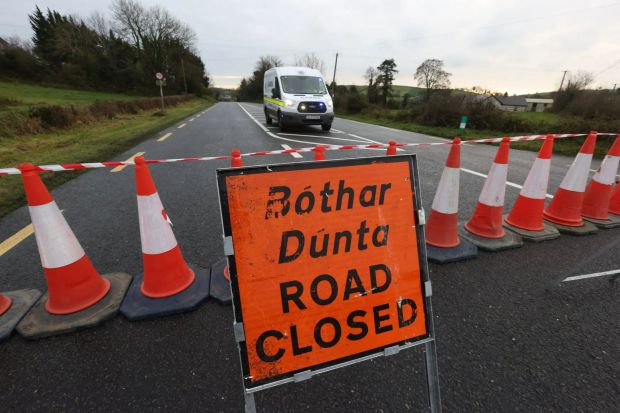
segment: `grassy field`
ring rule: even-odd
[[[565,119],[560,115],[555,113],[547,112],[505,112],[509,115],[522,120],[530,122],[539,122],[544,123],[550,125],[556,125],[561,123]]]
[[[424,94],[425,89],[417,87],[400,85],[393,85],[392,87],[393,97],[403,97],[407,93],[412,97]],[[359,93],[366,93],[367,89],[366,85],[361,86],[356,84],[356,87]],[[345,87],[350,88],[350,84]]]
[[[169,108],[164,116],[154,116],[156,110],[146,111],[133,115],[120,115],[113,119],[49,133],[0,138],[0,167],[13,167],[25,162],[40,164],[104,161],[130,148],[150,135],[212,104],[213,100],[195,99]],[[50,92],[50,88],[38,88],[44,93],[37,96],[29,86],[31,101],[50,103],[68,102],[84,104],[113,95],[117,100],[130,98],[126,96],[55,89],[58,93]],[[0,218],[25,203],[20,175],[16,175],[0,176]],[[77,176],[81,172],[43,173],[43,179],[51,189]],[[68,96],[75,96],[77,101],[72,101]]]
[[[468,129],[462,130],[455,128],[425,126],[410,122],[404,122],[364,115],[347,115],[337,114],[337,117],[359,121],[382,126],[440,137],[450,139],[458,136],[463,140],[469,140],[485,138],[495,138],[505,136],[502,132],[489,130],[476,130]],[[554,153],[572,156],[576,154],[583,143],[584,138],[572,138],[568,139],[557,140],[554,144]],[[604,157],[608,149],[611,145],[613,137],[599,137],[594,156],[600,158]],[[540,141],[531,141],[527,142],[519,142],[511,143],[511,148],[535,151],[539,150],[541,145]],[[521,133],[516,132],[507,136],[514,136],[527,135],[530,133],[525,132]],[[540,118],[554,114],[542,113],[530,113],[530,115],[544,115]],[[550,119],[554,119],[551,115]]]
[[[27,108],[43,104],[67,106],[69,105],[82,106],[91,104],[98,100],[112,101],[133,99],[138,97],[119,94],[111,93],[66,89],[28,84],[15,82],[0,82],[0,97],[15,102],[4,107],[4,109],[14,110],[17,108]]]

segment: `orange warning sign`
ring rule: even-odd
[[[429,336],[418,247],[422,229],[416,225],[413,156],[398,156],[238,169],[218,171],[225,231],[225,236],[232,236],[234,255],[229,257],[231,278],[237,322],[243,325],[242,359],[246,388],[309,369],[324,367],[363,356],[384,348],[417,340]]]

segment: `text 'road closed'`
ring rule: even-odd
[[[233,286],[236,308],[242,320],[245,338],[243,356],[246,383],[255,383],[361,356],[386,347],[425,337],[428,332],[416,233],[412,162],[410,158],[400,157],[327,163],[290,165],[285,167],[257,168],[241,173],[227,173],[224,184],[228,214],[224,223],[232,237],[234,250]]]

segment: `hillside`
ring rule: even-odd
[[[86,162],[108,160],[164,128],[212,104],[212,98],[204,99],[189,95],[166,97],[166,111],[161,113],[159,97],[148,98],[128,95],[58,88],[21,83],[0,82],[0,167],[13,167],[27,161],[36,164]],[[0,217],[24,203],[24,195],[19,175],[0,176]],[[78,175],[80,172],[66,172],[61,174],[46,174],[42,177],[51,189]]]
[[[79,106],[89,105],[97,101],[114,101],[134,99],[138,97],[112,93],[89,91],[43,86],[25,83],[0,81],[0,110],[26,108],[39,105],[57,105],[66,106],[70,105]]]
[[[392,88],[394,97],[401,97],[408,93],[412,97],[417,96],[423,94],[425,89],[419,87],[399,85],[393,85]],[[351,86],[355,86],[360,93],[366,93],[367,85],[346,85],[347,89]]]

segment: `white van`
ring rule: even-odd
[[[276,67],[266,71],[264,77],[264,111],[267,124],[271,124],[275,118],[281,131],[289,126],[310,125],[321,125],[323,131],[329,131],[334,118],[333,103],[332,99],[328,92],[323,76],[318,70],[302,67]]]

